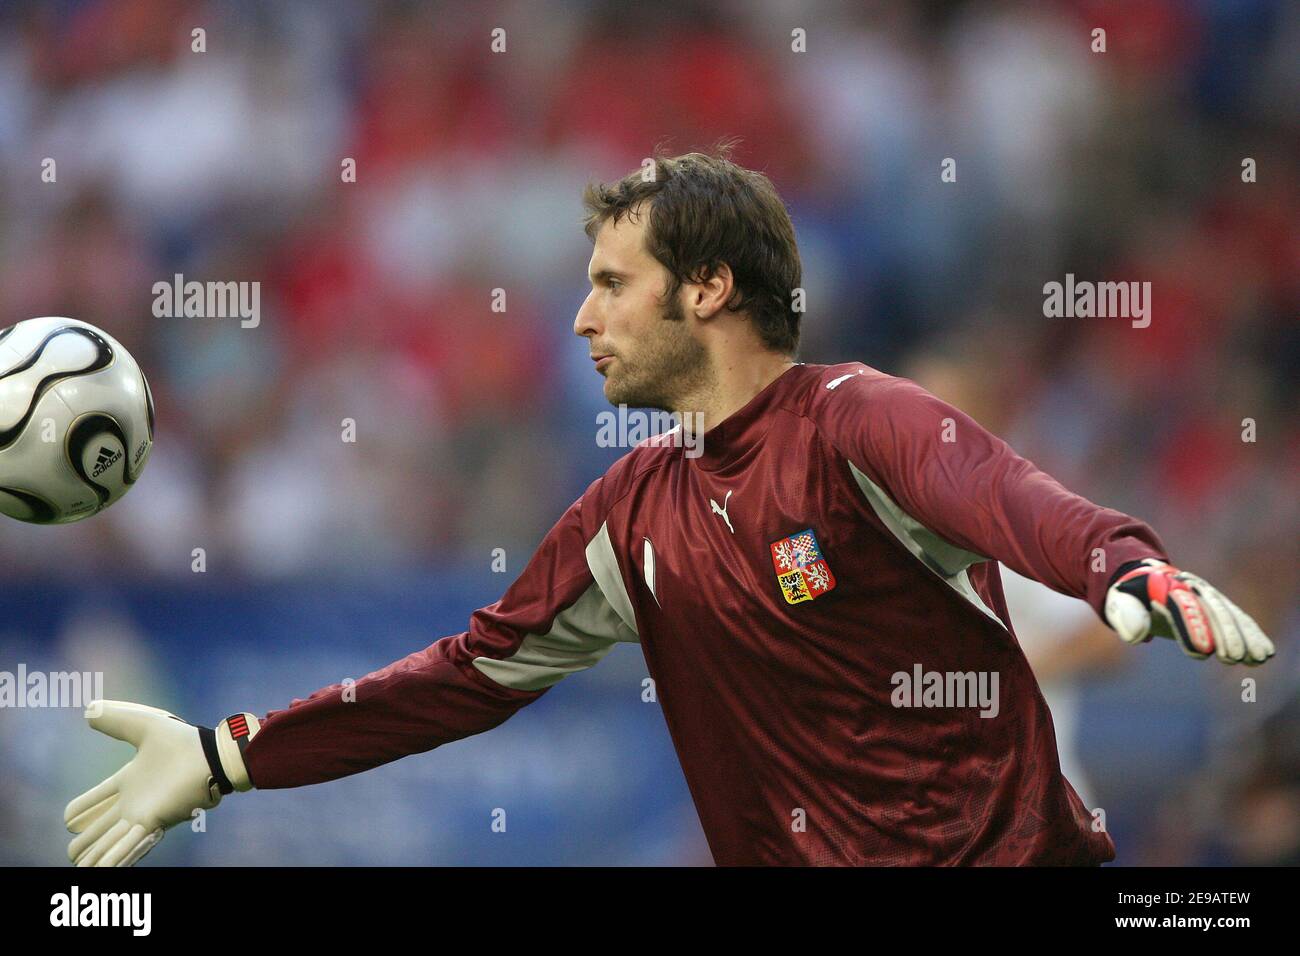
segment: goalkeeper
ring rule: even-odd
[[[131,763],[69,805],[70,857],[79,865],[132,865],[171,827],[233,792],[319,784],[490,730],[568,676],[595,665],[617,642],[640,642],[713,856],[718,864],[1099,864],[1115,851],[1060,770],[1049,712],[1019,645],[1003,598],[997,562],[1089,604],[1125,643],[1169,636],[1192,658],[1258,665],[1273,655],[1273,645],[1251,618],[1204,580],[1174,568],[1158,535],[1144,523],[1073,494],[958,410],[911,383],[854,362],[829,367],[797,363],[801,266],[792,224],[770,181],[723,158],[694,153],[655,159],[656,176],[587,187],[590,291],[575,320],[612,404],[682,413],[682,425],[637,446],[588,487],[551,529],[522,573],[497,603],[472,613],[468,627],[344,687],[329,686],[261,718],[245,712],[206,729],[138,704],[92,704],[91,725],[139,748]],[[977,686],[997,691],[990,703],[961,692]]]

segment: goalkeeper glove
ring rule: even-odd
[[[114,701],[92,701],[85,714],[94,729],[137,747],[136,755],[112,776],[69,803],[64,813],[68,830],[78,835],[69,843],[68,856],[78,866],[132,866],[160,841],[166,829],[191,818],[195,810],[215,808],[224,794],[253,788],[241,752],[260,728],[256,716],[241,713],[224,720],[214,729],[193,726],[163,710],[139,704]]]
[[[1172,637],[1188,655],[1203,660],[1214,653],[1224,663],[1261,664],[1274,654],[1274,646],[1255,621],[1215,588],[1198,576],[1180,570],[1160,560],[1148,558],[1121,567],[1107,593],[1105,604],[1105,620],[1126,643],[1134,644],[1150,640],[1153,636]]]

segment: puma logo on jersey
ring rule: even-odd
[[[828,383],[825,387],[829,390],[834,390],[845,381],[857,375],[861,375],[866,374],[864,370],[859,369],[856,373],[850,373],[842,376]]]
[[[722,506],[719,506],[717,502],[710,497],[710,502],[713,513],[719,515],[723,518],[732,534],[734,535],[735,531],[727,512],[729,505],[729,500],[734,491],[728,491]]]

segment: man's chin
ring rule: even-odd
[[[631,393],[617,381],[607,378],[604,384],[603,392],[606,399],[612,406],[626,406],[630,408],[643,407],[636,404],[636,396]]]
[[[644,388],[628,381],[626,375],[613,374],[607,370],[603,388],[604,397],[612,406],[640,409],[649,408],[667,410],[667,406],[662,400],[657,391]]]
[[[611,405],[617,406],[623,404],[628,404],[623,399],[622,393],[618,386],[613,380],[606,378],[603,387],[603,392],[606,399]]]

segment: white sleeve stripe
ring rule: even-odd
[[[970,582],[967,569],[973,564],[988,560],[982,556],[957,547],[923,525],[897,505],[884,491],[850,461],[849,467],[864,496],[887,529],[907,548],[909,552],[969,602],[1005,630],[1005,625],[983,601]]]
[[[477,669],[498,684],[516,690],[540,690],[551,686],[567,676],[595,665],[619,642],[628,640],[626,628],[609,604],[598,585],[594,581],[578,600],[555,617],[550,631],[543,635],[527,634],[511,658],[501,659],[478,657],[473,661]]]
[[[639,633],[631,600],[624,583],[606,522],[585,549],[587,564],[600,589],[631,635],[619,639],[639,642]]]

